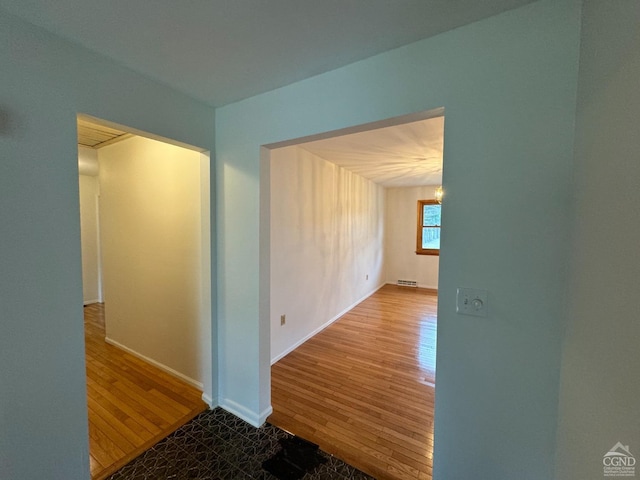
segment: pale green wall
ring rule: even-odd
[[[437,480],[479,478],[533,480],[553,478],[561,343],[564,324],[571,213],[571,172],[579,45],[580,1],[544,1],[219,109],[216,113],[218,226],[220,390],[222,404],[252,421],[259,421],[269,408],[269,336],[268,305],[259,306],[259,253],[260,145],[267,144],[442,106],[446,108],[444,178],[447,199],[444,205],[440,286],[435,461],[434,473]],[[455,289],[460,285],[488,289],[490,317],[483,319],[458,316],[454,309]]]
[[[562,380],[558,441],[559,447],[558,480],[603,479],[603,455],[618,442],[627,445],[640,465],[640,310],[638,281],[640,274],[640,87],[640,2],[634,0],[586,1],[584,8],[576,129],[575,178],[576,203],[573,244],[575,248],[571,278],[571,308],[563,350]],[[636,476],[640,476],[640,466],[636,465]]]
[[[82,112],[207,149],[213,149],[214,111],[78,47],[73,46],[0,11],[0,478],[7,480],[49,479],[54,480],[89,479],[89,474],[84,356],[76,123],[76,113]]]

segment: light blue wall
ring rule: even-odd
[[[576,136],[575,190],[571,182],[573,132],[580,22],[580,1],[543,1],[218,110],[217,120],[219,261],[220,399],[247,418],[257,419],[269,408],[268,323],[259,324],[258,225],[259,197],[259,146],[431,108],[446,106],[444,247],[441,258],[435,480],[476,478],[509,479],[553,479],[561,343],[566,302],[571,304],[563,355],[557,479],[600,478],[602,454],[619,440],[636,453],[640,445],[637,402],[638,330],[635,284],[640,273],[636,260],[638,191],[634,161],[640,148],[636,129],[640,108],[636,82],[640,75],[639,4],[634,0],[586,1]],[[83,112],[207,149],[213,149],[214,111],[0,12],[0,465],[2,480],[33,478],[72,479],[88,478],[75,131],[75,113]],[[453,306],[456,286],[484,287],[490,291],[490,317],[484,321],[455,315]],[[575,250],[571,275],[567,274],[570,245]],[[571,195],[575,191],[575,222],[572,218]]]
[[[553,478],[554,468],[561,340],[564,324],[570,229],[572,153],[579,49],[580,1],[544,1],[350,65],[317,77],[219,109],[216,113],[218,228],[218,297],[221,403],[250,419],[257,420],[269,409],[269,317],[259,308],[259,146],[442,106],[446,107],[444,184],[446,192],[441,262],[434,474],[437,480],[478,478],[532,480]],[[458,317],[454,307],[457,286],[484,288],[489,291],[489,318]]]
[[[640,2],[634,0],[586,1],[584,8],[576,129],[575,174],[576,210],[574,229],[574,252],[571,280],[571,309],[563,352],[562,381],[558,442],[559,446],[558,478],[563,480],[603,478],[603,455],[618,442],[628,446],[638,462],[635,476],[640,476],[640,307],[639,300],[640,254]]]
[[[76,124],[76,113],[82,112],[213,151],[214,111],[80,48],[73,46],[0,12],[0,478],[7,480],[47,479],[72,480],[89,478],[83,327]]]

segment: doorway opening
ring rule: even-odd
[[[139,454],[206,409],[203,392],[211,389],[211,330],[210,211],[209,156],[207,152],[79,114],[78,121],[79,168],[85,335],[91,477],[95,479],[105,478]]]
[[[432,465],[437,301],[439,254],[420,255],[416,246],[418,201],[434,200],[442,182],[444,108],[431,111],[268,146],[263,150],[261,188],[266,193],[261,199],[261,206],[269,211],[260,218],[268,224],[268,255],[261,255],[261,270],[269,272],[268,282],[261,278],[261,299],[268,299],[268,309],[261,310],[261,320],[271,325],[271,388],[273,413],[268,421],[319,444],[323,449],[378,478],[430,478]]]

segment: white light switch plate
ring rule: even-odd
[[[456,312],[460,314],[483,317],[487,317],[488,305],[488,292],[485,290],[459,287],[457,290],[456,305]]]

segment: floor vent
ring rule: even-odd
[[[398,286],[404,286],[413,287],[417,287],[417,283],[416,281],[404,280],[398,280],[397,283]]]

